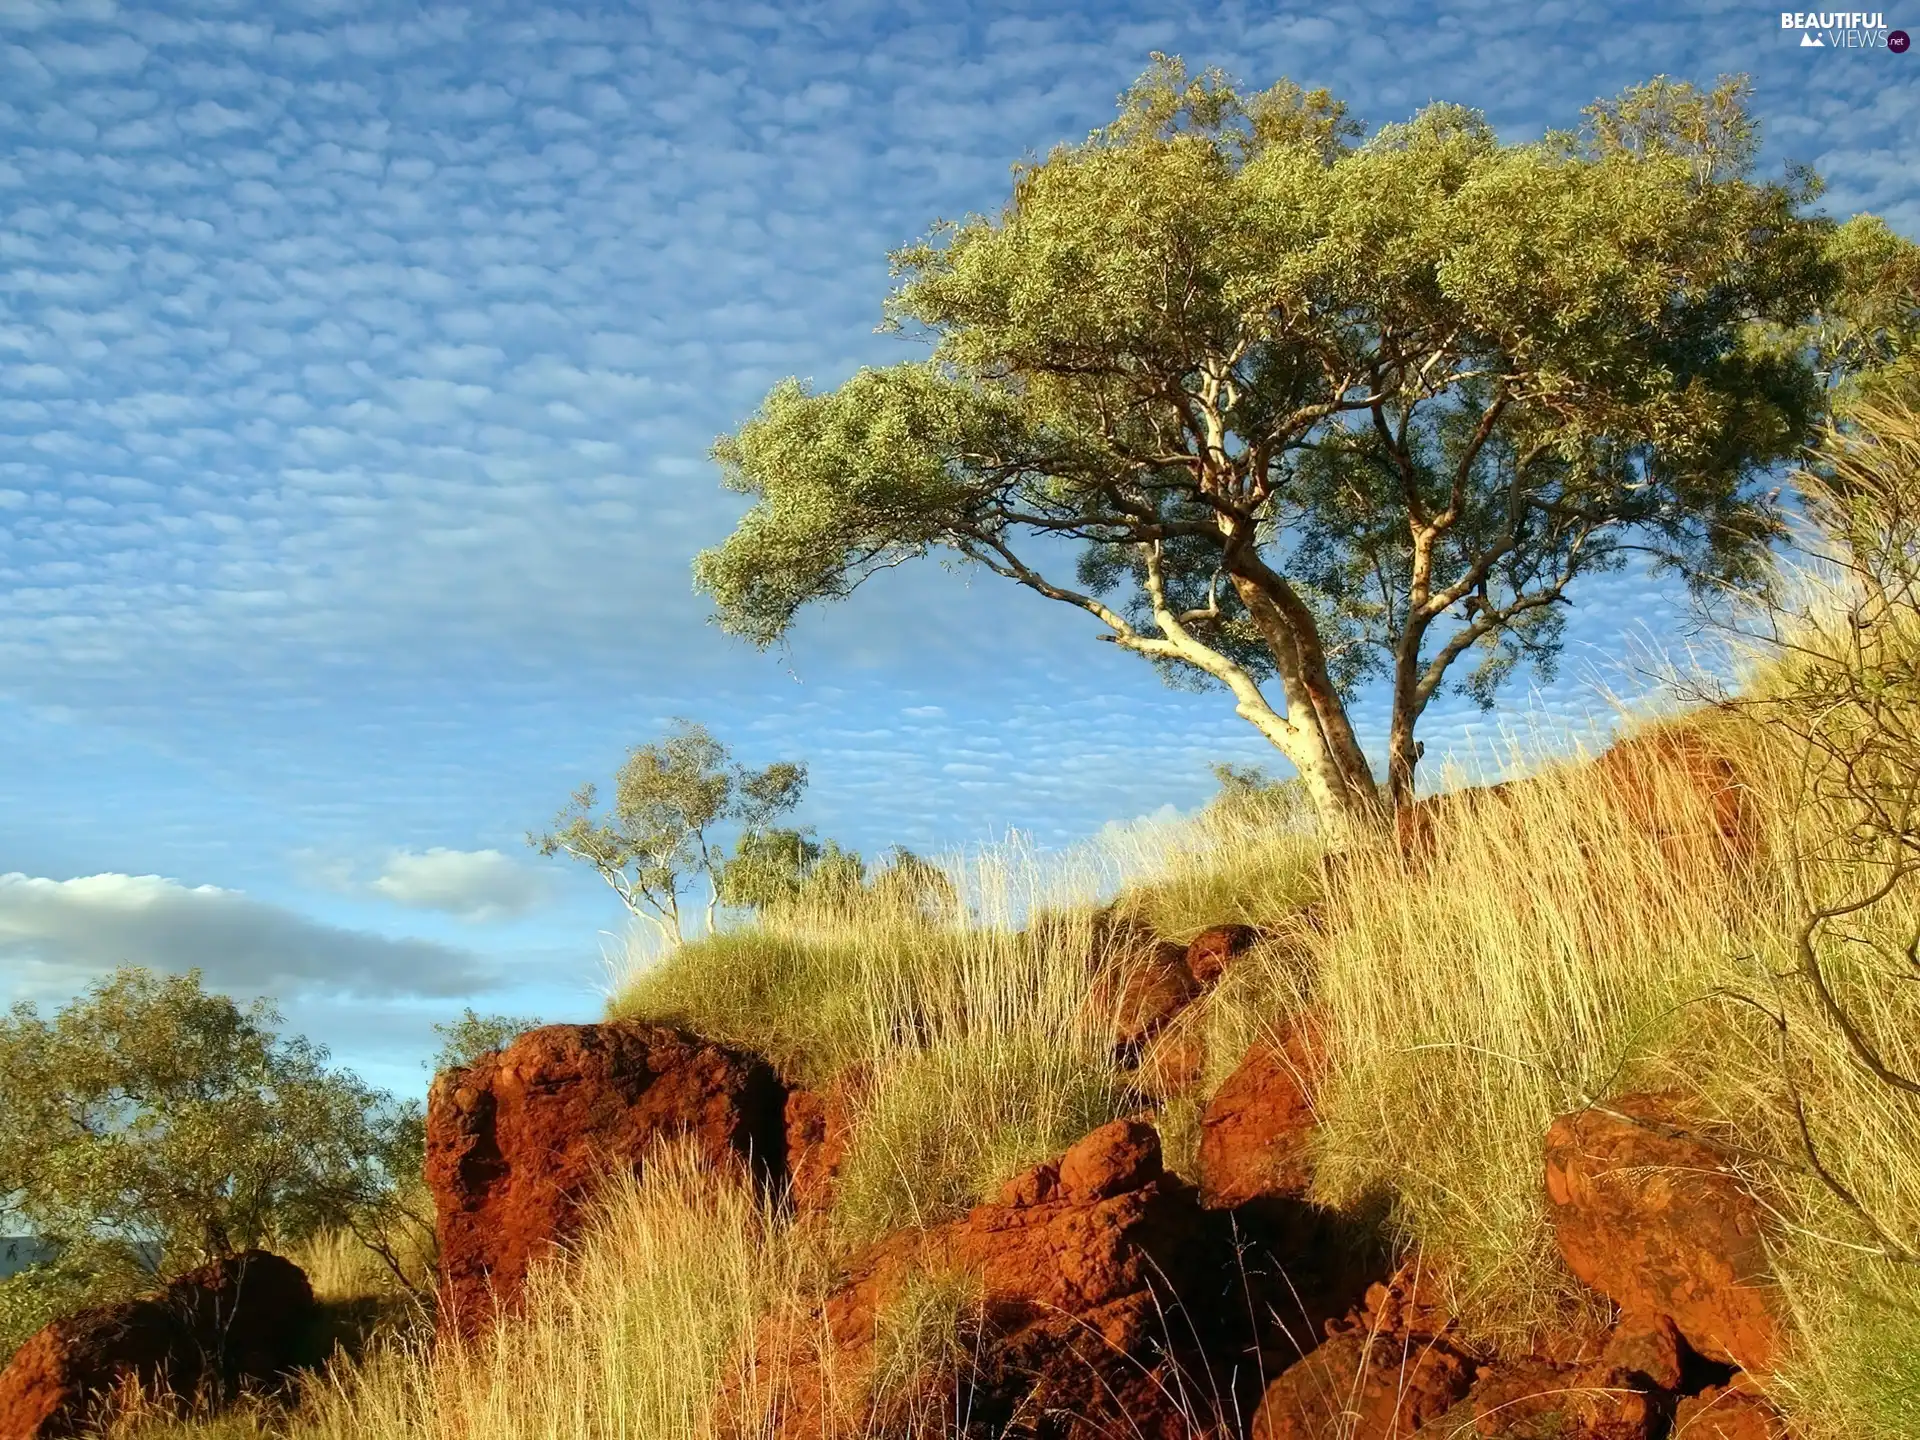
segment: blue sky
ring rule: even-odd
[[[59,1003],[117,961],[204,968],[217,986],[278,996],[292,1019],[377,1083],[418,1091],[432,1024],[463,1006],[592,1017],[620,906],[591,876],[533,856],[521,836],[676,714],[704,720],[748,762],[804,757],[815,778],[801,818],[859,848],[964,846],[1019,828],[1052,845],[1210,793],[1209,762],[1265,753],[1218,696],[1173,693],[1059,606],[927,566],[893,573],[801,625],[786,655],[761,655],[708,627],[688,562],[738,515],[705,454],[784,375],[826,384],[911,352],[875,331],[889,251],[940,218],[998,207],[1013,162],[1098,127],[1155,48],[1265,84],[1283,75],[1336,90],[1371,125],[1440,98],[1481,107],[1510,139],[1575,122],[1580,105],[1661,72],[1692,80],[1751,73],[1770,163],[1813,162],[1836,215],[1871,209],[1919,235],[1920,56],[1802,48],[1761,5],[860,4],[291,4],[0,0],[0,997]],[[1686,631],[1682,597],[1625,576],[1584,592],[1563,679],[1532,702],[1557,718],[1605,711],[1594,678],[1620,685],[1629,636],[1667,644]],[[1430,754],[1482,721],[1456,704],[1430,723]]]

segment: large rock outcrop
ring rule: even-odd
[[[107,1399],[131,1382],[146,1392],[214,1404],[230,1398],[242,1387],[269,1384],[308,1358],[317,1311],[306,1275],[290,1261],[262,1251],[247,1251],[185,1273],[155,1295],[89,1310],[52,1323],[22,1345],[0,1377],[0,1440],[52,1440],[81,1434],[93,1428]]]
[[[771,1191],[782,1183],[786,1164],[785,1090],[766,1061],[664,1026],[622,1021],[600,1024],[547,1026],[525,1033],[506,1049],[436,1077],[428,1110],[426,1176],[435,1197],[441,1264],[443,1322],[459,1332],[473,1334],[518,1300],[530,1263],[578,1229],[583,1206],[598,1185],[617,1170],[640,1171],[651,1149],[664,1139],[683,1139],[714,1165],[750,1164]]]
[[[910,1417],[935,1433],[960,1436],[1019,1434],[1058,1440],[1104,1440],[1109,1435],[1180,1440],[1230,1432],[1232,1370],[1246,1371],[1246,1307],[1223,1302],[1231,1257],[1224,1230],[1162,1166],[1158,1134],[1143,1122],[1119,1121],[1095,1131],[1063,1155],[1008,1182],[995,1200],[946,1225],[892,1235],[859,1256],[817,1313],[776,1318],[756,1341],[757,1388],[735,1386],[722,1401],[731,1433],[794,1440],[832,1440],[894,1431]],[[940,1287],[964,1296],[962,1330],[969,1343],[902,1360],[898,1318],[920,1296]]]
[[[1776,1289],[1770,1277],[1765,1244],[1765,1212],[1717,1148],[1692,1130],[1672,1097],[1638,1095],[1618,1098],[1605,1107],[1565,1114],[1552,1122],[1545,1143],[1545,1186],[1559,1248],[1573,1274],[1631,1314],[1666,1316],[1691,1348],[1703,1357],[1764,1375],[1781,1348]]]

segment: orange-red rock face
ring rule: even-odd
[[[1545,1185],[1559,1248],[1573,1274],[1632,1314],[1666,1316],[1694,1351],[1712,1360],[1764,1374],[1780,1350],[1779,1328],[1765,1250],[1762,1209],[1716,1150],[1683,1132],[1686,1125],[1668,1101],[1652,1096],[1627,1096],[1607,1106],[1632,1120],[1590,1109],[1556,1118],[1546,1137]]]
[[[1267,1197],[1305,1198],[1312,1182],[1309,1149],[1317,1119],[1311,1090],[1325,1067],[1316,1024],[1309,1018],[1298,1023],[1283,1045],[1255,1044],[1203,1111],[1198,1166],[1203,1202],[1211,1208],[1229,1208]]]
[[[578,1229],[583,1205],[610,1173],[623,1169],[638,1173],[651,1149],[663,1139],[683,1139],[715,1166],[750,1164],[770,1188],[780,1184],[786,1164],[785,1091],[766,1061],[668,1028],[629,1021],[591,1025],[555,1025],[529,1031],[507,1048],[437,1077],[428,1102],[426,1176],[436,1201],[441,1268],[443,1322],[464,1333],[475,1333],[518,1299],[530,1263]]]

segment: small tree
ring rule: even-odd
[[[684,885],[698,873],[709,881],[705,928],[712,933],[723,897],[721,876],[726,860],[719,833],[731,824],[748,836],[761,834],[798,803],[807,781],[805,765],[780,761],[756,772],[733,763],[729,750],[702,725],[677,719],[666,739],[634,748],[616,775],[612,803],[604,814],[596,815],[597,787],[589,783],[578,790],[549,833],[527,839],[542,855],[565,853],[592,865],[634,915],[653,925],[670,944],[682,941],[680,897]]]
[[[485,1053],[506,1048],[520,1035],[543,1024],[539,1018],[511,1016],[500,1014],[482,1015],[467,1006],[457,1021],[434,1024],[433,1029],[441,1038],[442,1044],[427,1066],[435,1073],[469,1065]]]
[[[916,912],[929,919],[958,917],[961,900],[960,893],[947,871],[905,847],[892,846],[868,886],[872,892],[897,908]]]
[[[302,1038],[278,1035],[279,1014],[264,1000],[244,1008],[202,988],[199,972],[170,977],[127,966],[46,1020],[29,1004],[16,1005],[0,1026],[0,1209],[55,1243],[156,1242],[169,1269],[265,1243],[288,1244],[331,1224],[365,1223],[418,1161],[420,1112],[328,1065],[326,1050]]]
[[[1169,680],[1217,689],[1298,770],[1322,818],[1341,831],[1412,799],[1419,719],[1448,682],[1485,707],[1519,664],[1551,669],[1578,583],[1642,553],[1698,582],[1751,590],[1765,582],[1782,524],[1765,476],[1809,437],[1823,407],[1821,368],[1885,346],[1873,319],[1809,338],[1849,263],[1868,288],[1903,242],[1806,214],[1817,179],[1755,180],[1756,130],[1741,81],[1706,92],[1660,79],[1590,108],[1580,130],[1502,145],[1478,112],[1439,103],[1366,139],[1333,96],[1286,83],[1252,96],[1159,56],[1108,128],[1020,170],[1002,214],[942,226],[898,255],[888,321],[929,335],[931,359],[861,372],[827,394],[788,380],[714,450],[727,486],[755,500],[731,537],[695,564],[726,628],[764,646],[779,640],[806,604],[843,597],[875,572],[940,548],[1099,622],[1101,638],[1154,663]],[[1360,745],[1349,710],[1355,685],[1377,675],[1390,684],[1385,795]]]

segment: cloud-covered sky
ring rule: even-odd
[[[430,1023],[465,1004],[588,1018],[619,906],[593,878],[535,858],[521,837],[675,714],[702,719],[752,763],[805,757],[815,777],[803,818],[859,847],[962,845],[1020,827],[1053,844],[1208,793],[1208,762],[1263,753],[1218,697],[1172,693],[1065,610],[931,568],[898,572],[803,624],[785,655],[759,656],[708,627],[687,566],[739,513],[704,456],[786,374],[827,383],[908,352],[876,333],[888,252],[942,218],[998,206],[1013,162],[1098,127],[1155,48],[1265,84],[1282,75],[1334,88],[1370,124],[1399,119],[1432,98],[1478,105],[1513,139],[1574,121],[1581,104],[1661,72],[1697,81],[1750,72],[1772,163],[1814,163],[1837,215],[1869,208],[1920,234],[1909,138],[1920,130],[1920,63],[1909,54],[1803,50],[1760,5],[1164,4],[913,3],[637,4],[0,0],[0,993],[57,1000],[115,961],[204,966],[211,982],[266,991],[377,1081],[418,1088]],[[1591,680],[1618,671],[1629,633],[1657,647],[1684,633],[1683,601],[1628,575],[1587,590],[1564,677],[1535,702],[1556,718],[1604,711]],[[1436,717],[1430,752],[1482,721],[1458,707]]]

